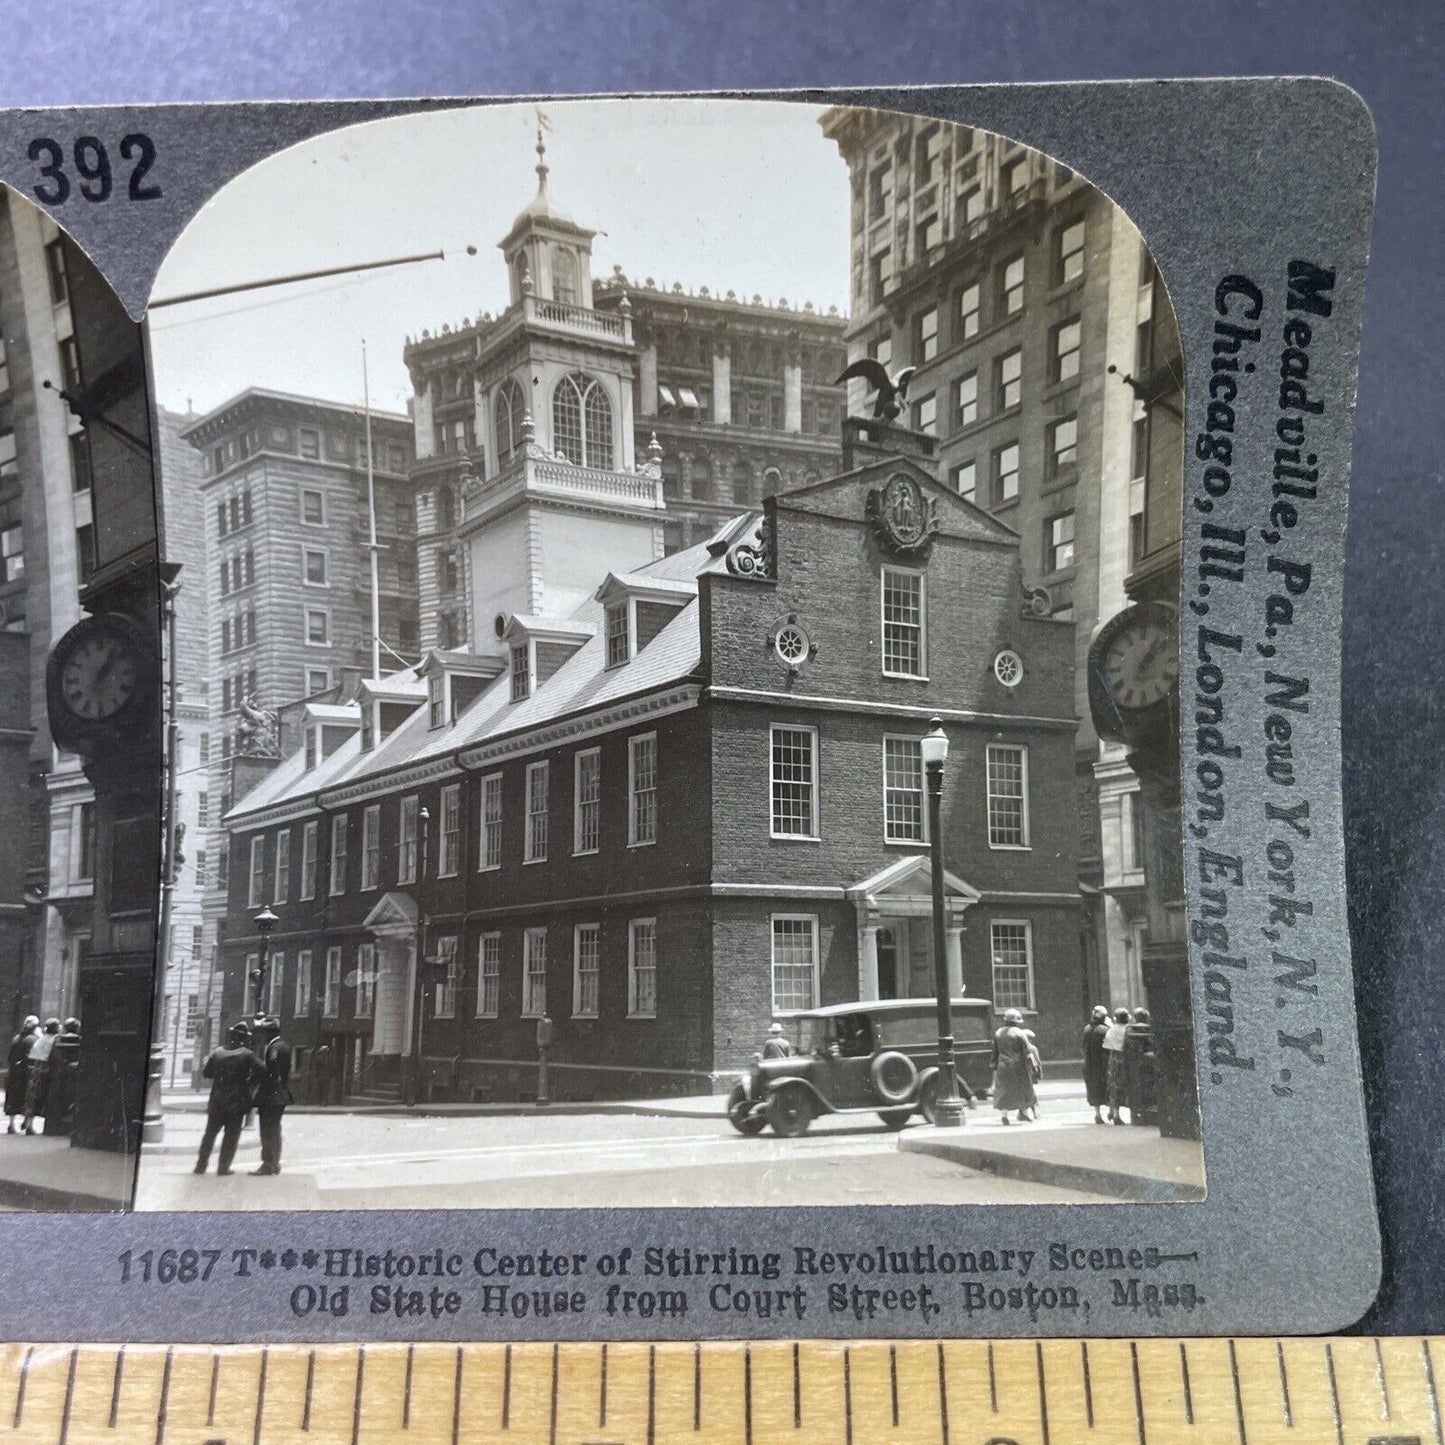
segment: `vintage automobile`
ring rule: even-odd
[[[740,1082],[728,1097],[728,1120],[743,1134],[756,1134],[769,1124],[776,1134],[787,1137],[802,1135],[816,1116],[831,1113],[876,1113],[890,1129],[901,1129],[916,1111],[931,1124],[941,1082],[937,1071],[937,1001],[925,998],[847,1003],[825,1007],[790,1017],[800,1036],[796,1053],[789,1057],[758,1059],[745,1082]],[[992,1008],[990,1001],[971,997],[952,1000],[957,1073],[977,1095],[989,1092]]]

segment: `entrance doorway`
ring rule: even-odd
[[[931,920],[927,918],[895,918],[879,925],[877,938],[879,997],[884,999],[930,997],[934,991]]]

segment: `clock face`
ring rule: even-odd
[[[113,632],[95,631],[82,636],[65,657],[59,673],[60,690],[66,706],[76,717],[89,721],[99,721],[114,717],[130,702],[140,681],[140,665],[131,643],[125,638]]]
[[[1143,709],[1165,700],[1176,686],[1179,678],[1178,640],[1164,617],[1152,611],[1141,612],[1133,624],[1120,630],[1110,642],[1102,659],[1103,669],[1118,706],[1130,709]]]

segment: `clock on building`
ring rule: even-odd
[[[47,706],[52,734],[59,745],[88,759],[134,741],[138,728],[154,716],[158,707],[159,668],[155,638],[131,617],[112,611],[83,618],[60,639],[49,656],[47,667]]]
[[[1091,643],[1088,660],[1088,691],[1091,715],[1098,733],[1107,739],[1137,749],[1159,741],[1162,730],[1175,724],[1180,673],[1178,614],[1166,603],[1150,601],[1131,605],[1105,623]]]

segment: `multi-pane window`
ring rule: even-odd
[[[264,836],[256,836],[251,839],[248,898],[248,907],[259,908],[264,901],[265,881],[264,854]]]
[[[978,377],[976,372],[970,372],[958,380],[956,387],[956,403],[957,425],[960,429],[973,423],[978,419]]]
[[[312,954],[310,950],[304,950],[298,953],[294,998],[294,1012],[297,1018],[304,1018],[309,1014],[311,999],[312,965]]]
[[[202,957],[204,925],[196,924],[192,926],[191,943],[191,960],[198,960]]]
[[[600,954],[600,926],[594,923],[577,925],[574,929],[574,968],[573,1015],[579,1017],[596,1017],[598,1013],[598,989]]]
[[[511,699],[514,703],[529,696],[531,689],[530,648],[526,642],[512,646],[510,653]]]
[[[779,1014],[814,1008],[817,1000],[818,946],[816,916],[774,915],[772,919],[772,1014]]]
[[[1024,279],[1025,267],[1024,258],[1021,254],[1007,260],[999,270],[999,294],[1000,316],[1012,315],[1022,310],[1024,302]]]
[[[418,846],[419,800],[416,795],[401,799],[399,820],[398,869],[398,884],[414,884],[418,875]]]
[[[543,927],[526,928],[523,940],[523,1017],[542,1017],[546,1012],[547,929]]]
[[[991,848],[1027,848],[1029,841],[1027,782],[1027,754],[1024,746],[989,744],[986,757],[988,840]]]
[[[200,791],[197,798],[197,826],[203,828],[208,826],[209,805],[209,794],[205,791]]]
[[[307,900],[314,898],[316,889],[317,850],[318,844],[318,822],[310,821],[303,824],[300,887],[300,899]]]
[[[600,749],[590,749],[574,755],[574,853],[580,854],[597,852],[600,840],[600,804],[601,790],[600,767]]]
[[[66,262],[63,239],[57,238],[45,244],[45,254],[50,290],[53,304],[57,306],[67,301],[69,295]]]
[[[338,814],[332,818],[329,878],[329,893],[333,896],[345,893],[348,844],[348,822],[346,814]]]
[[[627,663],[630,656],[629,606],[625,601],[607,606],[605,619],[606,667],[611,668]]]
[[[982,186],[975,184],[959,194],[956,204],[958,225],[965,228],[983,217],[985,210],[985,200]]]
[[[937,426],[937,397],[935,393],[931,393],[920,398],[915,405],[915,430],[930,436],[935,435]]]
[[[952,469],[951,480],[953,486],[960,496],[973,499],[976,493],[976,463],[973,459],[958,464]]]
[[[629,845],[633,846],[655,843],[657,836],[657,737],[655,732],[634,737],[629,740]]]
[[[657,1000],[656,919],[631,919],[629,927],[628,1004],[629,1017],[656,1017]]]
[[[920,677],[925,675],[926,660],[924,583],[922,573],[884,567],[881,580],[883,672],[888,675]]]
[[[502,774],[496,773],[484,777],[481,782],[479,862],[479,870],[495,869],[501,867],[502,849]]]
[[[478,982],[476,1000],[476,1016],[484,1018],[498,1017],[499,1005],[501,954],[501,934],[494,932],[480,936],[478,943]]]
[[[924,778],[920,741],[915,738],[885,737],[883,744],[885,823],[885,841],[899,843],[916,843],[926,841]]]
[[[358,946],[357,959],[355,1017],[359,1019],[371,1018],[374,1011],[376,987],[376,952],[374,944],[364,943]]]
[[[1082,218],[1061,228],[1057,234],[1057,248],[1055,264],[1055,284],[1064,284],[1077,279],[1082,275],[1084,266],[1085,223]]]
[[[1073,565],[1075,544],[1075,513],[1070,511],[1049,518],[1045,523],[1046,537],[1046,567],[1049,572],[1054,572]]]
[[[498,391],[495,409],[495,441],[499,466],[506,467],[522,444],[523,436],[522,427],[525,414],[524,398],[519,384],[513,379],[504,383]]]
[[[326,1018],[336,1018],[339,1013],[342,975],[341,970],[342,949],[334,945],[328,948],[326,956],[322,1006],[322,1015]]]
[[[445,676],[440,673],[433,673],[428,679],[428,724],[430,729],[436,729],[444,725],[447,720],[445,714],[446,682]]]
[[[771,830],[772,836],[811,838],[818,836],[816,812],[817,772],[816,760],[817,736],[815,729],[776,725],[771,728]]]
[[[329,645],[329,614],[323,609],[307,609],[305,614],[307,643],[313,645]]]
[[[454,935],[444,935],[437,938],[436,943],[438,966],[438,979],[436,984],[434,1017],[441,1019],[455,1018],[459,966],[458,953],[458,938]]]
[[[995,1011],[1011,1008],[1024,1010],[1033,1008],[1033,978],[1031,936],[1031,926],[1028,921],[993,920],[990,925],[990,941],[992,968],[992,1000]]]
[[[599,380],[580,372],[562,378],[557,385],[553,399],[553,448],[571,463],[609,470],[613,464],[612,411],[605,389]]]
[[[438,877],[451,877],[457,874],[460,867],[461,845],[461,817],[460,784],[455,784],[442,788],[440,795],[440,836],[438,854]]]
[[[1052,381],[1064,381],[1075,377],[1079,374],[1081,341],[1081,322],[1077,317],[1054,328],[1051,361]]]
[[[1028,158],[1021,156],[1000,168],[1000,188],[1004,197],[1011,197],[1022,191],[1028,183]]]
[[[273,898],[276,903],[286,903],[289,897],[289,881],[291,834],[290,828],[283,828],[277,833],[274,866],[274,887]]]
[[[327,554],[323,550],[307,548],[304,554],[304,576],[307,584],[324,586],[327,582]]]
[[[303,489],[301,493],[301,515],[303,523],[320,526],[325,524],[325,511],[323,494],[320,490]]]
[[[1019,446],[1017,442],[1011,442],[995,450],[992,455],[993,465],[993,498],[996,503],[1017,497],[1019,489]]]
[[[380,805],[372,805],[363,811],[361,874],[361,889],[373,889],[379,886],[380,878]]]
[[[1002,411],[1020,404],[1022,397],[1021,388],[1022,358],[1021,349],[1016,348],[996,359],[995,365],[995,410]]]
[[[1051,478],[1056,478],[1067,468],[1077,465],[1078,424],[1076,416],[1069,416],[1053,423],[1049,429],[1049,468]]]
[[[318,459],[320,455],[320,438],[318,430],[302,427],[299,431],[299,450],[302,457],[308,459]]]
[[[265,1005],[265,1011],[273,1017],[278,1017],[280,1013],[284,987],[285,969],[285,956],[283,951],[271,954],[271,965],[267,978],[267,995]]]
[[[546,860],[548,848],[548,806],[549,764],[543,761],[528,765],[526,772],[526,822],[524,863]]]
[[[933,360],[938,355],[938,311],[936,307],[932,307],[919,315],[917,323],[915,355],[915,364],[924,364]]]
[[[958,333],[960,340],[967,340],[977,335],[980,329],[981,297],[981,288],[979,283],[971,283],[959,292]]]

